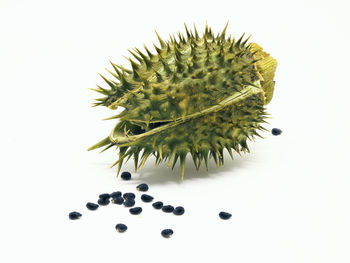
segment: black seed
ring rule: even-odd
[[[174,207],[170,205],[166,205],[162,207],[162,211],[168,213],[170,213],[174,211]]]
[[[86,207],[90,210],[97,210],[99,206],[99,205],[94,203],[88,202],[86,205]]]
[[[120,224],[122,223],[118,224],[115,226],[115,227],[118,232],[122,233],[126,231],[127,230],[127,226],[124,224]]]
[[[112,203],[120,205],[123,204],[124,200],[121,196],[117,197],[112,199]]]
[[[140,191],[144,192],[148,191],[149,188],[148,185],[143,183],[143,184],[138,185],[136,188],[139,192]]]
[[[110,202],[110,200],[108,199],[104,199],[100,198],[99,200],[98,198],[98,204],[102,206],[105,206],[109,204]]]
[[[106,193],[102,193],[104,194],[100,194],[99,197],[101,199],[109,199],[111,197],[110,194]]]
[[[146,194],[142,194],[141,196],[141,200],[145,202],[151,202],[154,198],[151,196]]]
[[[229,219],[232,215],[230,213],[224,212],[220,212],[219,215],[220,218],[225,220]]]
[[[124,205],[127,207],[131,207],[135,205],[135,200],[133,199],[127,199],[124,201]]]
[[[173,230],[171,229],[165,229],[161,231],[161,235],[166,238],[168,238],[173,234]]]
[[[129,172],[124,171],[123,173],[122,171],[121,178],[124,180],[130,180],[131,178],[131,173]]]
[[[183,215],[185,211],[183,207],[181,206],[179,206],[175,208],[173,212],[175,215]]]
[[[122,195],[123,194],[119,191],[117,191],[110,194],[111,199],[112,198],[121,197]]]
[[[140,214],[142,212],[142,208],[140,207],[133,207],[135,208],[130,208],[129,211],[131,214],[136,215]]]
[[[76,211],[69,213],[69,217],[71,220],[75,220],[80,218],[80,217],[83,215],[78,212],[74,212]]]
[[[135,199],[135,194],[133,193],[124,193],[123,196],[124,199]]]
[[[156,209],[161,209],[163,206],[163,202],[159,201],[156,202],[151,205]]]
[[[272,134],[276,136],[281,134],[282,132],[282,130],[277,128],[273,128],[271,131]]]

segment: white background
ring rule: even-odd
[[[129,1],[1,1],[0,6],[1,172],[0,262],[146,262],[267,262],[271,263],[304,262],[350,262],[350,246],[349,111],[349,1],[344,1]],[[153,51],[152,42],[158,43],[154,30],[167,40],[169,33],[184,32],[184,21],[193,29],[193,22],[202,33],[206,20],[216,33],[222,30],[226,22],[230,22],[227,32],[237,37],[244,32],[278,60],[275,93],[272,101],[267,107],[271,117],[266,128],[280,127],[284,133],[276,138],[267,132],[250,144],[251,154],[237,155],[233,161],[226,156],[224,167],[217,169],[211,160],[209,172],[202,169],[197,173],[189,159],[185,171],[185,180],[181,181],[178,166],[171,172],[164,164],[154,169],[154,159],[149,160],[141,171],[133,174],[133,180],[126,182],[116,178],[116,168],[108,168],[117,158],[117,152],[112,149],[102,154],[97,151],[87,152],[87,148],[109,134],[115,121],[101,121],[115,113],[105,108],[91,108],[91,102],[100,95],[89,90],[97,84],[104,85],[97,73],[108,74],[105,68],[111,69],[108,60],[130,67],[123,55],[128,56],[127,49],[133,47],[142,49],[144,43]],[[149,194],[166,203],[185,206],[186,213],[180,217],[154,210],[150,204],[141,204],[145,211],[139,216],[128,215],[128,210],[116,205],[101,207],[95,212],[87,211],[85,204],[89,201],[96,202],[98,194],[117,190],[135,192],[135,185],[145,181],[150,187]],[[124,234],[117,233],[113,227],[120,222],[126,223],[130,229]],[[68,213],[74,210],[80,211],[84,216],[78,221],[69,221]],[[161,238],[160,231],[165,228],[172,228],[175,234],[169,239]],[[229,221],[220,220],[217,213],[223,210],[233,213]],[[131,171],[134,165],[131,159],[122,169]]]

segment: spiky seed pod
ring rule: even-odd
[[[105,147],[103,151],[113,146],[119,147],[119,158],[113,165],[118,164],[118,174],[124,160],[134,157],[135,171],[143,166],[148,157],[152,155],[156,156],[156,165],[165,160],[172,169],[179,159],[183,179],[186,155],[191,154],[197,170],[204,163],[208,170],[208,159],[212,157],[218,166],[224,164],[224,149],[226,149],[232,158],[232,150],[239,152],[249,152],[247,141],[259,135],[257,130],[267,130],[260,125],[265,122],[266,115],[264,106],[271,100],[275,84],[273,80],[277,62],[258,45],[254,43],[247,44],[248,38],[240,37],[237,41],[226,36],[227,24],[223,31],[215,37],[211,29],[207,24],[203,34],[200,38],[195,27],[195,35],[186,28],[187,38],[179,33],[177,41],[173,35],[170,41],[163,41],[157,33],[160,47],[155,46],[156,54],[151,53],[145,46],[147,55],[136,49],[137,53],[131,52],[139,63],[130,60],[132,71],[111,63],[116,73],[111,74],[117,79],[113,81],[103,77],[110,89],[99,87],[96,91],[105,96],[98,99],[94,106],[102,105],[112,109],[123,107],[124,111],[108,119],[118,119],[118,122],[108,137],[93,146],[89,150]]]

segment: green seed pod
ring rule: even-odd
[[[105,96],[98,99],[94,106],[105,106],[113,110],[119,107],[125,108],[121,113],[108,119],[118,119],[117,123],[109,136],[90,148],[90,150],[105,146],[105,150],[113,146],[119,147],[119,158],[113,166],[118,164],[118,175],[124,159],[134,158],[135,170],[142,167],[149,156],[154,154],[157,164],[164,160],[173,168],[178,160],[180,160],[182,179],[184,175],[185,160],[188,153],[192,156],[197,171],[203,162],[208,170],[208,159],[212,157],[218,166],[224,164],[224,149],[226,149],[232,158],[232,149],[238,153],[249,152],[247,141],[259,135],[257,130],[267,130],[261,126],[267,116],[264,106],[272,99],[275,83],[273,79],[278,62],[254,43],[247,44],[249,37],[243,40],[244,34],[237,40],[226,35],[227,24],[222,32],[215,37],[211,29],[207,25],[201,38],[194,26],[194,35],[185,24],[187,38],[180,34],[177,41],[173,35],[169,41],[165,41],[156,33],[160,43],[160,47],[155,46],[156,54],[151,53],[145,46],[146,55],[136,48],[130,52],[138,62],[130,60],[132,70],[111,63],[115,72],[110,72],[116,80],[109,80],[102,76],[110,88],[106,89],[98,86],[95,90]]]

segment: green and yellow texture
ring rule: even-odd
[[[181,174],[183,179],[186,156],[190,153],[197,169],[204,163],[208,170],[208,159],[213,158],[217,166],[224,165],[224,148],[233,159],[232,150],[238,153],[249,152],[247,141],[259,135],[257,130],[266,130],[261,125],[265,122],[266,114],[264,106],[272,99],[275,84],[273,80],[277,62],[258,45],[254,43],[247,44],[249,38],[244,39],[244,34],[237,40],[226,36],[227,25],[215,38],[211,28],[206,25],[204,33],[200,36],[194,26],[194,33],[185,26],[186,36],[179,33],[177,40],[173,34],[169,41],[165,41],[157,34],[160,46],[154,45],[156,53],[151,53],[146,46],[144,54],[137,48],[129,51],[137,61],[130,59],[131,70],[112,63],[114,72],[109,71],[115,79],[110,80],[102,76],[108,85],[108,89],[98,86],[95,90],[105,96],[96,100],[95,106],[105,106],[113,110],[119,107],[125,108],[121,113],[108,119],[117,119],[118,121],[109,136],[90,148],[89,150],[105,147],[103,151],[113,146],[119,147],[119,158],[113,166],[118,164],[118,174],[121,168],[123,161],[133,157],[135,164],[135,171],[143,166],[149,156],[154,155],[157,164],[164,160],[173,168],[179,159],[181,167]]]

